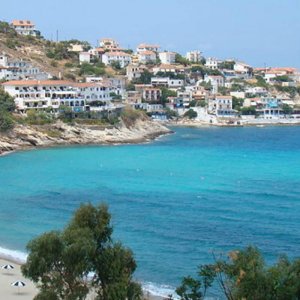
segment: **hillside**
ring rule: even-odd
[[[22,36],[17,34],[13,29],[5,30],[1,27],[5,23],[0,21],[0,53],[6,53],[10,59],[21,59],[25,61],[30,62],[33,66],[37,67],[42,71],[49,73],[55,78],[60,78],[75,80],[82,80],[84,75],[97,75],[93,74],[93,70],[83,70],[79,64],[79,54],[68,50],[71,43],[82,43],[87,49],[91,46],[87,42],[77,41],[77,40],[54,42],[41,38],[29,36]],[[113,76],[118,73],[111,68],[106,67],[98,63],[99,66],[96,71],[98,71],[109,76]],[[90,74],[85,74],[85,72],[90,72]]]

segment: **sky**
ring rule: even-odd
[[[99,38],[108,37],[114,38],[119,41],[122,47],[135,49],[140,42],[158,43],[162,50],[170,50],[184,54],[188,51],[197,49],[201,51],[205,57],[216,57],[221,59],[232,58],[246,62],[254,66],[292,66],[300,68],[300,0],[104,0],[50,0],[46,1],[38,0],[0,0],[0,20],[10,21],[14,19],[29,19],[34,21],[38,30],[48,39],[56,39],[56,31],[58,30],[59,41],[74,38],[88,41],[94,46]]]

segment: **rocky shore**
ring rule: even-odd
[[[80,124],[69,125],[59,121],[52,125],[35,126],[23,125],[17,124],[14,129],[6,133],[0,133],[0,155],[6,154],[10,152],[41,147],[61,146],[69,145],[108,144],[137,143],[147,142],[162,135],[171,133],[171,130],[159,123],[148,119],[146,120],[137,120],[131,127],[127,126],[122,122],[115,126],[82,125]]]

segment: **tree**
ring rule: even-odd
[[[35,300],[39,299],[68,300],[77,300],[85,299],[91,288],[97,293],[97,299],[102,300],[140,300],[142,294],[140,285],[136,283],[132,280],[132,274],[136,268],[136,264],[130,249],[126,248],[120,243],[115,243],[111,237],[113,229],[110,223],[111,216],[106,205],[94,206],[90,204],[86,204],[81,206],[75,213],[69,224],[62,232],[58,231],[54,231],[46,233],[29,242],[27,249],[29,253],[26,264],[22,266],[22,271],[23,275],[38,284],[40,290]],[[90,281],[87,280],[87,276],[92,271],[94,275]]]
[[[153,75],[148,70],[144,70],[141,74],[141,76],[139,78],[132,80],[132,83],[137,84],[149,84],[151,83],[151,79]]]
[[[190,119],[194,119],[198,116],[197,112],[192,109],[190,109],[184,113],[184,117],[186,117]]]
[[[11,112],[13,112],[14,111],[16,107],[15,106],[14,98],[12,97],[2,89],[0,89],[0,111]]]
[[[185,66],[188,65],[192,64],[191,63],[190,61],[185,58],[181,55],[177,53],[176,52],[175,59],[175,63],[181,64]]]
[[[283,104],[282,106],[282,110],[285,115],[288,115],[293,113],[293,108],[287,104]]]
[[[242,107],[240,111],[241,111],[242,115],[255,115],[257,114],[256,109],[255,107],[251,106],[249,107]]]
[[[266,265],[262,255],[256,247],[249,246],[242,250],[230,252],[228,256],[224,257],[215,258],[215,262],[211,264],[200,266],[197,278],[188,277],[182,280],[182,284],[176,291],[180,297],[183,290],[185,296],[184,300],[203,299],[194,297],[200,296],[199,291],[201,291],[201,296],[204,297],[206,292],[213,284],[217,285],[225,298],[229,300],[249,299],[250,300],[274,300],[299,299],[300,291],[300,258],[290,262],[287,257],[283,256],[279,258],[278,262],[271,266]],[[202,286],[203,290],[199,290]]]

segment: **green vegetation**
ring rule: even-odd
[[[285,115],[288,115],[293,113],[293,108],[287,104],[283,104],[282,106],[282,110]]]
[[[168,97],[176,97],[177,95],[177,93],[176,92],[165,87],[162,87],[160,88],[162,93],[161,99],[161,103],[164,104],[169,102]]]
[[[198,116],[197,112],[192,109],[189,109],[188,111],[184,113],[184,117],[186,117],[190,119],[194,119]]]
[[[232,100],[232,106],[234,110],[241,111],[244,101],[244,99],[235,97],[233,95]]]
[[[276,90],[280,92],[288,93],[292,99],[293,98],[295,97],[298,92],[299,95],[300,89],[300,88],[296,89],[298,88],[291,86],[287,86],[275,85]]]
[[[141,77],[133,80],[132,81],[133,84],[149,84],[151,83],[151,79],[153,75],[148,70],[144,70],[142,74],[141,72]]]
[[[136,110],[129,107],[127,107],[122,111],[121,116],[121,118],[125,125],[129,128],[133,126],[136,122],[136,121],[140,119],[145,121],[146,115],[143,111],[139,110]]]
[[[14,38],[7,38],[5,43],[7,47],[11,49],[15,49],[20,46],[20,43],[18,39]]]
[[[257,115],[257,112],[255,107],[251,106],[252,107],[242,107],[240,110],[242,115]]]
[[[111,223],[111,216],[106,205],[94,206],[90,204],[82,205],[81,206],[75,213],[70,222],[63,231],[52,231],[45,233],[29,242],[27,248],[29,253],[26,264],[22,265],[22,272],[25,277],[36,283],[39,289],[39,294],[33,299],[38,300],[45,299],[58,300],[81,300],[86,299],[87,294],[93,290],[97,295],[96,299],[109,300],[140,300],[142,296],[141,286],[132,280],[132,275],[136,268],[136,264],[131,250],[125,247],[121,243],[112,241],[112,235],[113,229]],[[87,281],[87,277],[90,272],[93,272],[93,276]]]
[[[27,118],[26,116],[25,121],[27,124],[34,125],[42,125],[49,124],[53,122],[53,116],[49,113],[41,111],[37,111],[34,109],[32,109],[27,111]]]
[[[219,66],[220,70],[221,69],[233,70],[234,68],[235,62],[233,61],[223,61]]]
[[[181,300],[200,300],[205,298],[208,290],[214,283],[218,286],[225,299],[232,300],[248,299],[251,300],[286,300],[299,299],[300,291],[300,259],[291,261],[285,256],[281,256],[277,262],[271,266],[267,266],[259,250],[254,247],[248,247],[243,250],[231,252],[226,258],[215,258],[215,263],[199,266],[196,279],[190,276],[184,278],[181,285],[176,291]]]
[[[178,79],[185,80],[185,75],[183,74],[178,74],[171,72],[157,72],[156,76],[159,77],[169,77],[171,79]]]
[[[261,87],[265,87],[263,88],[269,89],[269,86],[265,80],[262,76],[255,76],[256,81],[257,81],[255,85]]]
[[[92,65],[88,63],[82,63],[80,66],[79,72],[77,73],[81,76],[86,75],[91,75],[100,76],[105,74],[105,68],[104,64],[100,63],[96,64],[97,65]]]
[[[190,61],[185,58],[181,55],[177,53],[175,57],[175,63],[181,64],[185,66],[190,65],[191,63]]]
[[[17,32],[11,27],[9,23],[2,21],[0,21],[0,33],[2,33],[8,36],[9,37],[13,37],[17,36]]]
[[[114,61],[110,64],[113,69],[117,70],[121,70],[122,69],[121,65],[119,61]]]
[[[15,103],[13,97],[12,97],[2,89],[0,89],[0,131],[4,132],[13,128],[14,124],[12,114],[15,109]]]
[[[281,75],[283,76],[276,76],[273,80],[277,82],[291,82],[293,81],[290,77],[286,75]]]

